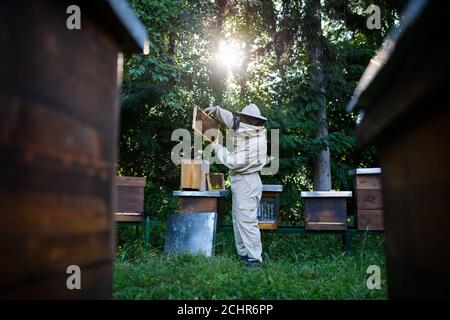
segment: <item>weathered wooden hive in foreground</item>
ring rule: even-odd
[[[110,298],[112,293],[112,259],[114,251],[113,214],[113,185],[115,174],[114,166],[118,133],[118,57],[120,52],[136,52],[144,49],[147,36],[145,30],[125,1],[33,1],[0,1],[0,262],[0,298]],[[66,25],[68,6],[77,3],[81,14],[81,30],[69,30]],[[81,290],[67,288],[67,268],[73,264],[81,268]]]
[[[450,92],[450,47],[448,22],[450,18],[450,13],[440,1],[414,1],[405,13],[401,33],[391,34],[378,54],[372,61],[362,78],[348,109],[362,111],[364,115],[357,132],[360,144],[375,143],[379,149],[382,169],[383,200],[386,241],[386,258],[388,289],[391,298],[441,298],[450,296],[450,155],[450,105],[448,96]]]

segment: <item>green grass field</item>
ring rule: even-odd
[[[169,256],[161,253],[161,249],[154,249],[144,255],[142,248],[142,243],[129,241],[119,246],[115,262],[114,281],[114,298],[119,299],[387,299],[386,287],[382,235],[362,234],[353,237],[352,250],[350,254],[344,256],[340,236],[334,235],[297,235],[263,234],[264,264],[261,269],[248,269],[239,262],[234,247],[234,240],[231,233],[218,233],[216,241],[216,255],[212,258],[196,255]],[[366,286],[366,270],[369,265],[378,265],[381,269],[382,284],[380,289],[369,290]]]

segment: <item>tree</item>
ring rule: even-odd
[[[328,136],[327,109],[325,99],[324,70],[323,56],[324,46],[324,39],[322,31],[321,4],[321,0],[305,0],[304,34],[306,43],[308,61],[309,65],[308,72],[310,84],[313,91],[315,91],[314,101],[317,110],[314,115],[316,128],[315,133],[315,139],[320,140]],[[314,158],[313,170],[314,174],[313,182],[314,190],[323,191],[329,191],[331,187],[330,156],[330,151],[326,140],[323,140],[323,144],[321,149]]]
[[[299,191],[313,189],[330,189],[329,178],[333,181],[333,189],[348,190],[352,187],[347,172],[351,168],[377,165],[377,153],[373,147],[360,148],[356,147],[354,131],[357,115],[347,113],[345,108],[362,73],[384,36],[397,19],[403,0],[265,0],[240,1],[230,0],[129,0],[134,9],[147,28],[150,39],[150,56],[137,55],[126,57],[121,102],[120,156],[117,168],[120,174],[146,176],[149,183],[145,210],[153,215],[164,215],[175,208],[171,195],[173,190],[179,187],[179,168],[169,160],[171,149],[177,142],[171,141],[172,130],[179,128],[190,128],[193,105],[208,106],[220,103],[227,108],[238,109],[251,102],[256,103],[268,118],[267,129],[280,129],[280,170],[276,176],[262,176],[263,183],[279,183],[284,185],[280,206],[282,220],[296,223],[301,221],[302,203]],[[232,39],[243,44],[244,59],[240,68],[235,69],[229,85],[225,85],[226,75],[216,62],[216,54],[219,42],[224,39]],[[368,30],[365,26],[365,10],[372,2],[382,8],[382,30]],[[227,174],[223,167],[212,167],[214,171],[221,170]],[[324,184],[316,176],[327,178]]]

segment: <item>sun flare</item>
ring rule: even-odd
[[[219,48],[217,54],[218,61],[229,68],[229,69],[237,67],[241,65],[243,58],[242,45],[235,41],[221,41],[219,44]]]

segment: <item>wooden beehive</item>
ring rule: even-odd
[[[315,192],[302,192],[300,196],[304,199],[305,207],[304,211],[305,213],[305,230],[347,230],[347,199],[352,197],[352,192],[340,191],[317,191]]]
[[[180,188],[183,190],[188,190],[207,191],[207,180],[206,176],[209,172],[209,162],[206,160],[187,160],[183,159],[181,162],[181,183]]]
[[[115,183],[117,195],[116,199],[115,220],[119,222],[138,222],[143,221],[144,217],[143,215],[144,209],[144,190],[146,182],[145,177],[136,177],[118,176]]]
[[[209,173],[206,175],[207,181],[207,186],[209,191],[220,190],[225,190],[225,185],[224,174],[222,173]]]
[[[118,55],[120,50],[131,52],[140,46],[130,34],[139,37],[138,26],[144,30],[134,15],[127,15],[127,25],[114,5],[121,4],[131,11],[124,1],[91,1],[81,2],[82,30],[69,30],[66,26],[66,10],[71,1],[34,1],[0,1],[0,62],[0,174],[0,299],[107,299],[112,297],[112,261],[114,253],[113,199],[118,121]],[[81,270],[81,289],[69,290],[66,284],[68,278],[67,267],[77,265]],[[106,15],[109,19],[99,20]]]
[[[258,219],[258,225],[260,229],[264,229],[271,230],[278,228],[279,206],[279,195],[283,189],[282,185],[263,185],[262,195],[260,203],[259,203],[257,215]]]
[[[349,171],[349,173],[353,178],[353,185],[355,204],[355,213],[357,229],[362,230],[376,230],[380,231],[384,229],[383,221],[381,172],[381,168],[369,168],[365,169],[358,169]]]
[[[195,106],[193,110],[193,122],[192,127],[195,133],[197,133],[204,137],[206,140],[211,142],[214,141],[213,136],[217,138],[219,134],[219,122],[207,115],[204,111],[199,108]]]
[[[450,216],[449,211],[450,187],[450,105],[448,97],[450,86],[450,61],[448,57],[450,50],[450,42],[439,39],[449,39],[447,22],[450,18],[450,12],[444,9],[439,1],[425,1],[420,6],[412,5],[403,15],[401,32],[390,35],[379,55],[374,57],[354,95],[349,108],[356,112],[362,111],[364,115],[358,129],[358,141],[360,145],[375,145],[379,151],[382,170],[386,265],[389,297],[393,299],[448,299],[450,295]]]

